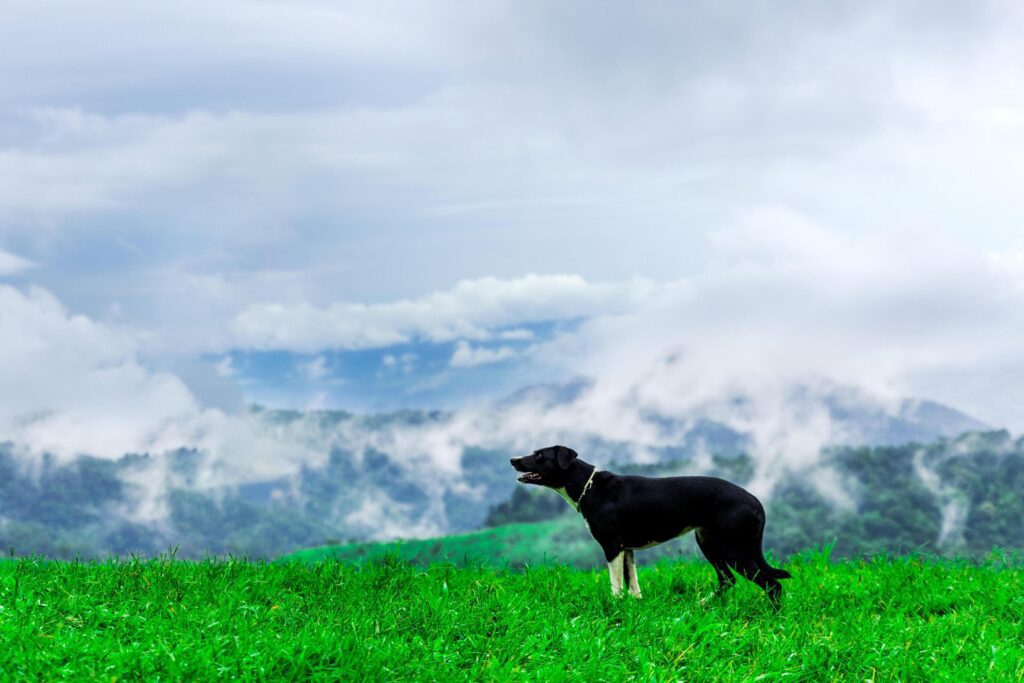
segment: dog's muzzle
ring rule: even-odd
[[[510,462],[514,468],[522,474],[517,478],[519,482],[527,482],[536,481],[541,479],[541,475],[538,473],[525,470],[521,462],[523,458],[511,458]]]

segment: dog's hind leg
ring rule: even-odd
[[[782,586],[777,580],[769,575],[767,571],[761,569],[755,561],[738,563],[733,565],[739,573],[762,588],[766,593],[771,604],[774,609],[778,610],[781,605]]]
[[[719,583],[714,592],[715,596],[719,597],[724,596],[726,592],[736,584],[736,579],[726,562],[719,560],[714,560],[712,564],[716,572]]]
[[[625,572],[628,576],[629,592],[633,597],[638,598],[642,597],[639,585],[634,558],[634,551],[630,549],[624,550],[625,560]]]
[[[608,563],[609,574],[611,586],[611,591],[613,596],[620,597],[623,591],[624,565],[624,561],[625,551],[619,551]]]
[[[735,585],[736,579],[722,553],[715,543],[713,539],[707,537],[706,533],[700,528],[695,535],[698,546],[706,558],[715,570],[719,583],[715,591],[715,596],[722,596]]]

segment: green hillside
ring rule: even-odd
[[[279,561],[295,561],[309,563],[335,559],[360,563],[390,556],[422,566],[437,562],[450,562],[458,565],[477,564],[518,568],[528,565],[555,563],[584,567],[591,566],[602,559],[599,548],[588,535],[582,521],[573,517],[564,517],[545,522],[512,524],[468,533],[435,538],[378,543],[360,543],[325,546],[307,549],[283,556]]]

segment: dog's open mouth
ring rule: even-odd
[[[517,481],[524,482],[539,481],[541,478],[541,474],[534,472],[525,472],[527,473],[520,474]]]

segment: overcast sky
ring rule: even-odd
[[[0,367],[6,365],[0,422],[10,434],[32,414],[68,415],[75,425],[117,414],[111,450],[146,436],[148,420],[252,401],[300,407],[386,408],[512,390],[518,384],[584,374],[626,383],[644,375],[650,358],[681,352],[728,372],[705,383],[733,386],[741,375],[770,375],[781,381],[819,375],[882,393],[934,397],[992,423],[1024,430],[1024,48],[1022,5],[1011,2],[829,3],[381,2],[3,2],[0,26]]]

